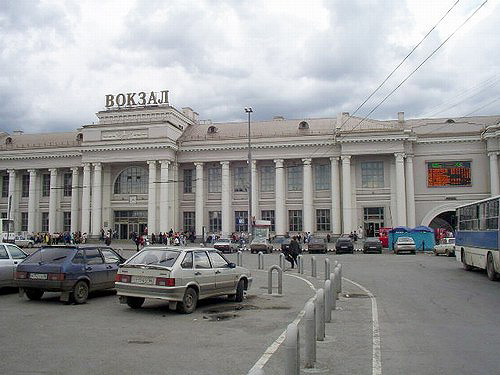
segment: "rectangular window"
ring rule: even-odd
[[[68,232],[71,230],[71,212],[63,212],[63,231]]]
[[[244,167],[235,167],[234,170],[234,191],[237,192],[246,192],[247,190],[248,171],[246,166]]]
[[[322,190],[329,190],[330,188],[330,171],[331,173],[330,165],[324,164],[318,164],[320,165],[315,165],[315,186],[317,191]]]
[[[9,175],[3,175],[2,178],[2,197],[4,198],[8,197],[9,187]]]
[[[317,209],[316,212],[316,225],[317,231],[329,231],[331,230],[330,223],[330,209]]]
[[[194,169],[184,169],[184,193],[194,193],[193,185],[194,175]]]
[[[220,193],[221,191],[221,168],[219,167],[217,168],[208,168],[208,192],[211,193]]]
[[[183,225],[184,231],[193,232],[195,231],[195,212],[184,212],[183,215]]]
[[[27,174],[23,174],[22,177],[22,178],[21,197],[28,197],[29,195],[29,190],[30,176]]]
[[[248,212],[246,211],[235,211],[235,231],[238,232],[247,232],[248,230]]]
[[[21,212],[21,231],[23,232],[27,232],[28,230],[28,212]]]
[[[294,232],[298,232],[302,231],[302,210],[289,210],[289,231]]]
[[[361,166],[362,188],[384,188],[384,162],[362,162]]]
[[[50,194],[50,174],[43,174],[42,177],[42,196],[44,197],[48,197]]]
[[[275,168],[272,166],[262,166],[260,172],[261,172],[260,177],[260,186],[261,192],[273,192],[275,189]]]
[[[275,211],[273,210],[262,210],[261,213],[261,219],[271,221],[271,226],[270,231],[274,232],[275,230]]]
[[[288,169],[288,191],[301,191],[302,189],[303,175],[303,167],[301,166],[289,166]]]
[[[221,211],[209,211],[209,232],[213,233],[217,233],[222,231],[222,222],[221,217],[222,219]]]
[[[42,224],[41,226],[42,232],[48,232],[49,230],[49,213],[47,212],[42,212]]]
[[[72,173],[64,173],[63,178],[63,193],[64,197],[70,197],[72,194]]]

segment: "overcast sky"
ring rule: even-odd
[[[289,118],[334,117],[341,111],[353,112],[453,4],[457,0],[435,0],[255,1],[104,1],[0,0],[0,131],[22,130],[30,132],[70,131],[97,120],[94,113],[104,108],[104,95],[131,92],[169,90],[170,103],[177,108],[191,106],[202,118],[219,122],[245,119],[244,106],[253,106],[255,119],[271,119],[275,114]],[[393,95],[369,117],[380,119],[395,118],[398,111],[404,111],[406,117],[456,117],[470,114],[500,114],[500,8],[498,0],[490,1]],[[359,113],[365,115],[464,21],[484,0],[461,0],[425,42]]]

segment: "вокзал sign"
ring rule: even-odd
[[[151,105],[168,104],[168,90],[164,90],[159,92],[155,92],[151,91],[150,93],[143,92],[135,93],[125,93],[127,94],[120,93],[116,95],[109,94],[105,96],[105,108],[119,107],[123,107],[144,106]]]

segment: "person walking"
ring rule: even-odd
[[[300,251],[300,247],[298,242],[295,236],[294,236],[291,241],[289,246],[291,261],[290,259],[292,269],[294,268],[294,264],[298,266],[297,259],[298,256]]]

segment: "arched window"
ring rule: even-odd
[[[299,124],[299,129],[303,130],[305,129],[309,129],[309,124],[305,121],[301,121]]]
[[[213,126],[209,126],[207,132],[209,134],[215,134],[217,132],[217,128],[216,127],[212,125]]]
[[[454,120],[450,118],[451,119],[447,119],[446,122],[447,123],[455,123],[455,120]]]
[[[148,173],[146,169],[139,167],[129,167],[121,172],[117,178],[114,185],[114,194],[146,194],[148,191]]]

